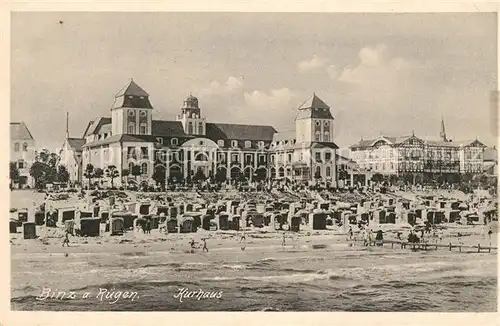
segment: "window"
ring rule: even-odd
[[[199,128],[198,132],[199,134],[203,134],[203,123],[201,122],[199,122]]]
[[[135,134],[135,125],[134,123],[130,123],[128,124],[128,128],[127,130],[128,134]]]
[[[133,110],[128,110],[128,115],[131,117],[135,115],[135,111]]]
[[[238,142],[236,140],[232,140],[234,141],[231,141],[231,146],[234,147],[238,147]]]
[[[238,162],[239,160],[239,154],[231,154],[231,161],[234,162]]]
[[[321,153],[317,152],[316,151],[315,156],[316,162],[320,162],[321,160]]]
[[[330,161],[332,156],[332,153],[330,152],[326,152],[325,155],[325,159],[326,161]]]
[[[147,175],[148,173],[148,164],[146,163],[142,163],[141,166],[141,174],[143,175]]]
[[[143,159],[147,159],[148,157],[148,148],[146,147],[141,147],[141,158]]]
[[[246,154],[245,156],[245,160],[247,163],[251,163],[253,160],[253,155],[251,154]]]
[[[218,160],[220,163],[224,163],[225,161],[225,157],[224,153],[218,153]]]
[[[329,132],[324,132],[324,137],[323,141],[328,142],[330,142],[330,136]]]
[[[141,111],[140,112],[140,116],[142,117],[146,117],[147,116],[147,112],[143,110]]]
[[[129,173],[130,175],[134,166],[134,164],[135,163],[131,162],[129,164]]]
[[[140,134],[143,135],[147,134],[147,125],[145,123],[141,123],[140,126]]]
[[[316,121],[315,125],[316,123],[316,127],[317,125],[319,128],[320,124],[320,121]]]
[[[292,154],[288,154],[288,162],[292,162]]]
[[[274,165],[275,159],[275,155],[271,155],[270,157],[271,163],[273,163]]]
[[[300,154],[300,161],[303,161],[304,159],[304,154],[302,151]]]
[[[19,143],[16,142],[14,145],[14,151],[17,152],[20,150],[20,146]]]
[[[25,141],[23,144],[23,150],[25,153],[28,149],[28,145]]]
[[[25,167],[24,162],[22,159],[18,161],[18,169],[23,169]]]
[[[187,133],[189,134],[193,134],[193,124],[192,122],[188,122],[188,129]]]
[[[158,143],[163,144],[163,138],[159,137],[156,138],[156,139]]]
[[[259,164],[264,164],[265,162],[265,156],[264,154],[260,154],[259,157]]]
[[[171,145],[178,145],[178,139],[176,138],[172,138],[171,141]]]
[[[224,147],[224,140],[218,140],[217,143],[219,147]]]
[[[245,141],[245,148],[250,148],[251,146],[251,142],[249,141]]]
[[[324,121],[324,126],[327,127],[329,126],[329,121]]]
[[[321,132],[317,131],[315,133],[315,141],[320,141],[320,133]]]
[[[258,147],[261,148],[265,147],[264,146],[264,142],[263,141],[259,141],[258,143]]]
[[[331,175],[331,169],[328,165],[326,168],[326,177],[330,177]]]

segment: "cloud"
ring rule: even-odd
[[[312,55],[314,56],[309,60],[305,60],[301,61],[297,64],[297,68],[300,73],[306,73],[311,72],[320,68],[324,67],[327,62],[327,60],[316,55]]]
[[[336,80],[338,78],[339,74],[337,68],[333,65],[329,65],[326,70],[329,76],[332,80]]]
[[[296,105],[296,94],[288,88],[281,88],[279,89],[274,89],[268,92],[257,90],[244,93],[244,102],[238,111],[239,113],[239,118],[245,121],[245,123],[251,123],[272,125],[279,129],[285,126],[290,126],[295,116],[294,108]]]
[[[200,93],[201,96],[219,96],[227,94],[235,91],[242,88],[244,84],[242,78],[238,78],[236,77],[230,76],[224,84],[214,80],[209,85],[209,86],[201,90]]]
[[[368,92],[385,93],[394,93],[409,83],[409,79],[415,77],[409,73],[413,70],[414,64],[409,61],[399,57],[392,57],[389,52],[387,46],[380,44],[374,47],[365,47],[358,52],[359,61],[358,65],[354,67],[350,66],[345,67],[339,75],[337,80],[344,83],[358,86]]]

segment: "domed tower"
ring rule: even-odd
[[[190,135],[205,135],[205,118],[201,116],[201,110],[199,106],[198,98],[190,94],[184,101],[181,110],[181,114],[177,116],[177,121],[181,121],[185,132]]]

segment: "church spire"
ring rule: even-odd
[[[69,139],[69,112],[66,112],[66,139]]]
[[[448,141],[446,136],[445,125],[443,115],[442,116],[441,123],[441,127],[440,136],[444,142]]]

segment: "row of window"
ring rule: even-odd
[[[14,150],[15,152],[19,152],[20,150],[20,143],[16,142],[15,144],[14,142]],[[24,142],[22,145],[22,149],[25,153],[28,149],[28,143]]]
[[[127,133],[130,134],[136,134],[136,124],[132,122],[131,121],[128,125],[127,129]],[[147,133],[147,123],[141,123],[139,126],[139,134],[142,135],[146,135]]]

